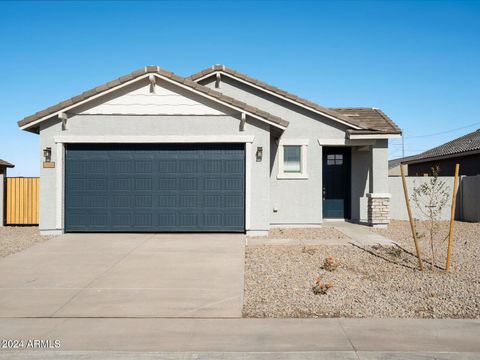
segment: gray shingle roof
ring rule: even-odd
[[[178,76],[157,66],[147,66],[129,74],[89,90],[77,96],[71,98],[25,118],[19,121],[18,125],[22,127],[51,114],[55,113],[62,110],[67,107],[88,99],[95,95],[102,93],[107,90],[112,89],[127,82],[146,74],[151,73],[156,73],[171,80],[180,84],[185,85],[195,90],[212,97],[225,104],[230,105],[253,114],[270,122],[285,127],[289,125],[288,121],[240,101],[204,86],[201,85],[189,79]]]
[[[480,129],[455,139],[439,146],[426,151],[417,155],[412,159],[403,162],[407,163],[412,162],[416,162],[420,160],[450,156],[458,154],[464,155],[464,153],[475,151],[480,151]]]
[[[0,160],[0,167],[2,167],[13,168],[14,166],[14,165],[8,162],[1,159]]]
[[[199,79],[219,71],[262,88],[313,109],[360,128],[363,130],[372,130],[364,133],[372,133],[381,132],[397,134],[401,133],[401,129],[379,109],[365,108],[329,108],[323,107],[311,101],[299,97],[286,91],[261,81],[222,65],[215,65],[190,76],[190,79],[195,81]]]

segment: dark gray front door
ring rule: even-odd
[[[323,147],[323,218],[339,218],[341,219],[350,217],[350,159],[351,149],[347,147]]]
[[[121,232],[244,232],[245,204],[245,157],[243,144],[69,144],[66,149],[65,176],[65,231]]]

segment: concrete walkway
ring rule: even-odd
[[[364,225],[352,223],[344,221],[325,221],[325,225],[332,226],[339,231],[351,238],[350,242],[355,244],[359,246],[386,245],[395,245],[395,242],[373,231],[371,227]]]
[[[391,246],[396,245],[394,241],[383,236],[373,231],[369,226],[347,222],[342,220],[324,220],[324,226],[328,227],[332,227],[344,234],[348,238],[327,238],[305,239],[284,238],[280,239],[260,238],[247,238],[247,244],[251,246],[274,245],[343,245],[354,244],[361,247],[376,245]]]
[[[100,319],[56,318],[40,319],[2,318],[0,322],[0,339],[44,339],[60,341],[60,349],[50,352],[8,351],[0,350],[0,359],[21,359],[25,358],[48,359],[69,358],[89,359],[93,358],[160,359],[376,359],[480,359],[480,320],[420,320],[398,319]],[[116,352],[109,355],[98,351]]]
[[[245,236],[230,234],[67,234],[32,247],[19,253],[0,259],[0,317],[220,317],[240,317],[242,313],[244,276]]]

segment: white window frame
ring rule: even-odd
[[[281,139],[279,142],[278,172],[277,179],[308,179],[307,164],[307,147],[309,143],[309,139]],[[301,171],[297,173],[298,172],[284,172],[284,146],[300,146],[300,167]]]

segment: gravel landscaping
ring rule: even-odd
[[[305,240],[321,238],[322,239],[350,239],[346,235],[332,227],[324,226],[319,228],[274,228],[270,230],[268,236],[261,238],[270,239],[288,239]]]
[[[418,262],[414,254],[414,248],[410,233],[409,223],[405,221],[393,221],[387,229],[376,230],[381,234],[396,241],[399,246],[373,246],[362,248],[354,245],[332,246],[323,245],[313,246],[247,246],[246,251],[244,317],[335,317],[414,318],[480,318],[480,224],[456,222],[454,253],[451,273],[447,273],[442,270],[445,264],[446,243],[443,239],[448,233],[448,222],[441,222],[440,239],[437,244],[437,269],[432,271],[430,267],[429,244],[425,237],[420,240],[425,262],[425,272],[418,271]],[[324,284],[334,285],[324,294],[315,295],[312,289],[318,276]],[[340,264],[336,270],[330,271],[323,269],[324,258],[331,256]],[[418,223],[418,231],[423,233],[426,223]]]
[[[24,250],[37,243],[43,242],[48,240],[52,237],[45,236],[41,236],[39,233],[38,227],[15,227],[7,226],[5,227],[0,227],[0,257],[4,257],[11,254]]]

